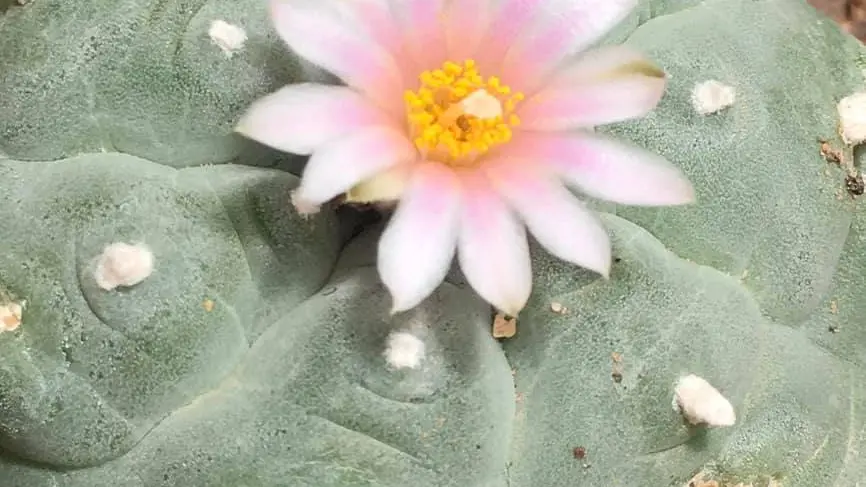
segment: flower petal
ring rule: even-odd
[[[414,146],[401,132],[388,128],[378,127],[361,131],[344,138],[331,142],[315,152],[309,160],[303,173],[300,185],[295,192],[296,201],[314,205],[321,204],[346,191],[359,182],[401,163],[407,162],[418,156]]]
[[[661,78],[666,77],[664,71],[651,62],[643,53],[628,46],[620,45],[612,45],[588,50],[558,71],[549,81],[547,86],[568,87],[577,83],[584,84],[606,79],[620,75],[630,75],[641,74],[655,78]]]
[[[509,48],[522,30],[533,20],[538,13],[541,6],[550,0],[503,0],[499,1],[489,0],[494,11],[482,45],[482,49],[478,52],[476,61],[483,72],[499,72],[504,57]]]
[[[337,1],[335,6],[351,19],[351,23],[361,28],[375,42],[381,47],[389,51],[394,48],[399,48],[402,40],[390,12],[388,0],[354,0],[350,1]],[[390,52],[392,57],[396,57],[396,52]]]
[[[484,167],[495,188],[521,217],[540,244],[555,256],[599,273],[607,278],[610,269],[611,253],[609,236],[597,216],[564,187],[547,175],[532,168],[523,161],[500,160],[486,162]]]
[[[413,308],[431,294],[446,276],[455,252],[459,219],[460,197],[459,184],[452,170],[438,163],[422,163],[414,171],[411,180],[397,209],[380,239],[378,249],[378,271],[393,300],[392,314]]]
[[[598,134],[563,134],[519,133],[508,147],[508,156],[544,166],[587,195],[623,204],[653,206],[686,204],[695,201],[694,188],[685,175],[665,158],[644,149]]]
[[[445,61],[447,55],[444,29],[442,23],[444,4],[444,0],[400,0],[391,2],[392,13],[398,27],[401,31],[406,50],[411,57],[416,60],[418,71],[416,75],[425,70],[436,69]]]
[[[531,265],[525,228],[483,174],[473,171],[461,177],[464,189],[460,231],[458,239],[458,257],[461,268],[469,283],[481,297],[500,311],[515,317],[525,305],[530,296],[532,285]]]
[[[373,126],[387,126],[392,123],[385,114],[361,95],[349,88],[308,83],[287,86],[254,102],[236,125],[236,131],[249,138],[282,151],[300,154],[309,154],[322,145],[350,132]]]
[[[539,21],[516,40],[505,57],[502,68],[503,79],[525,92],[532,92],[560,65],[567,56],[584,50],[594,43],[624,19],[636,6],[639,0],[583,0],[569,3],[567,7],[545,9]]]
[[[368,37],[360,34],[349,26],[340,11],[324,2],[309,0],[270,0],[271,14],[277,33],[298,55],[334,74],[347,84],[370,96],[373,100],[390,110],[397,110],[397,103],[402,104],[401,96],[403,85],[401,74],[393,59],[384,48]]]
[[[576,82],[567,87],[564,83],[554,83],[527,100],[520,106],[519,113],[522,128],[526,130],[567,130],[577,128],[591,127],[643,117],[654,109],[664,94],[666,79],[662,72],[645,69],[637,70],[610,71],[604,76],[586,78],[580,83]],[[574,71],[569,76],[579,79]]]
[[[414,163],[400,164],[360,182],[346,192],[346,203],[358,203],[365,204],[378,202],[399,200],[403,193],[407,185],[412,174]]]
[[[456,60],[474,59],[479,47],[487,32],[491,18],[493,6],[490,0],[473,0],[468,2],[461,0],[447,0],[445,8],[445,30],[448,49],[449,59]]]
[[[389,0],[352,0],[350,1],[338,1],[335,5],[342,10],[349,17],[351,25],[360,27],[371,39],[388,52],[403,75],[403,82],[412,82],[417,76],[417,69],[409,56],[405,53],[403,35],[395,23],[390,10]]]

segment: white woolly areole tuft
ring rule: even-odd
[[[425,353],[425,344],[420,338],[408,332],[402,331],[395,331],[390,334],[387,341],[387,346],[384,355],[388,363],[393,367],[398,369],[403,368],[417,368],[424,357]]]
[[[708,115],[717,112],[730,106],[735,102],[735,89],[716,80],[708,80],[695,85],[691,98],[694,109],[701,115]]]
[[[108,245],[97,259],[94,277],[99,287],[105,290],[112,290],[120,286],[134,286],[150,276],[154,267],[154,257],[151,251],[143,245],[139,244],[132,245],[118,242]]]
[[[704,379],[692,374],[681,378],[676,384],[673,405],[674,409],[682,414],[692,425],[725,426],[732,426],[736,420],[735,411],[731,404],[723,395]]]
[[[838,103],[837,107],[840,123],[840,134],[846,144],[855,145],[862,143],[866,138],[866,92],[860,92],[848,96],[844,98]]]
[[[208,33],[212,41],[223,50],[224,54],[228,57],[232,57],[235,51],[242,49],[248,37],[244,29],[221,20],[216,20],[211,23]]]

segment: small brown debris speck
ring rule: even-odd
[[[516,318],[510,317],[498,312],[495,317],[493,325],[493,338],[512,338],[516,333],[516,328],[517,322]]]
[[[836,300],[835,299],[830,302],[830,312],[833,314],[838,314],[838,304]]]
[[[825,140],[820,140],[820,152],[823,157],[827,162],[834,163],[838,164],[842,162],[842,152],[839,150],[833,149],[829,142]]]
[[[561,314],[565,314],[567,312],[567,308],[562,305],[561,303],[557,302],[552,302],[550,306],[551,310],[555,313]]]
[[[585,447],[581,446],[574,447],[573,454],[573,455],[575,459],[581,460],[585,458],[586,456],[586,451]]]
[[[623,358],[621,353],[615,352],[611,352],[611,358],[613,362],[613,369],[611,375],[615,383],[621,383],[623,379],[623,375],[622,364]]]
[[[202,304],[202,305],[206,312],[211,312],[214,308],[215,304],[213,300],[209,299],[205,299]]]
[[[859,196],[864,194],[864,190],[866,190],[866,184],[864,184],[864,180],[861,174],[855,174],[846,176],[845,183],[847,191],[853,196]]]

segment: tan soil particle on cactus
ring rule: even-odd
[[[704,473],[700,473],[689,481],[686,487],[783,487],[780,483],[773,479],[770,480],[766,483],[746,483],[740,482],[736,483],[726,482],[720,482],[716,480],[707,480]]]
[[[14,331],[22,324],[23,306],[19,303],[15,302],[11,302],[0,307],[0,332],[7,331]]]
[[[515,318],[507,316],[501,313],[497,313],[494,319],[492,334],[494,338],[512,338],[516,333],[517,320]]]
[[[215,304],[213,300],[209,299],[205,299],[202,304],[202,305],[206,312],[211,312],[214,308]]]
[[[831,163],[842,164],[843,156],[841,151],[832,147],[828,141],[824,140],[819,140],[820,144],[820,152],[822,156],[827,162]]]

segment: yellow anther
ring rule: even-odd
[[[470,163],[493,147],[510,141],[513,127],[520,123],[514,112],[516,106],[524,97],[522,93],[514,93],[496,77],[485,78],[481,76],[474,61],[470,59],[460,64],[449,61],[444,63],[440,69],[425,71],[419,75],[420,85],[416,91],[405,93],[404,98],[406,104],[407,118],[416,146],[427,156],[449,164],[462,165]]]

